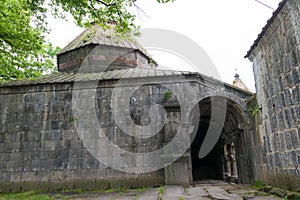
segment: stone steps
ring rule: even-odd
[[[138,199],[139,200],[180,200],[178,199],[187,200],[243,200],[247,199],[264,200],[279,200],[280,198],[273,196],[249,196],[247,192],[252,190],[243,189],[236,189],[237,192],[231,192],[231,190],[228,190],[228,186],[220,186],[210,185],[206,185],[194,187],[184,188],[182,186],[174,185],[168,185],[164,186],[164,194],[159,194],[159,188],[152,188],[142,193]],[[237,191],[241,191],[240,193]]]

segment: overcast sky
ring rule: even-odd
[[[156,0],[137,0],[137,4],[147,15],[147,16],[140,12],[137,23],[143,28],[163,28],[178,32],[193,40],[206,51],[215,64],[223,82],[232,83],[236,69],[242,80],[253,93],[255,90],[252,68],[252,63],[246,59],[244,57],[272,14],[273,10],[266,7],[253,0],[176,0],[176,2],[164,5],[156,3]],[[52,31],[48,38],[56,46],[63,47],[84,30],[75,26],[71,19],[67,22],[63,20],[50,18],[49,25]],[[160,64],[181,70],[185,70],[188,64],[172,55],[167,55],[167,53],[150,51],[153,55],[155,60]],[[259,0],[262,2],[276,9],[281,0]]]

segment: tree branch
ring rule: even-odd
[[[115,6],[117,5],[115,1],[115,3],[108,4],[104,2],[101,0],[94,0],[97,1],[99,3],[100,3],[106,6],[106,7]],[[119,17],[120,21],[122,21],[122,18],[121,13],[118,7],[116,7],[117,9],[117,13]],[[97,11],[97,10],[94,6],[92,2],[92,0],[90,0],[90,3],[91,7],[95,10],[93,11]]]
[[[92,10],[96,11],[98,10],[94,7],[92,0],[89,0],[90,4],[90,6],[94,9]],[[96,12],[94,12],[94,13],[95,13]]]
[[[136,3],[135,4],[136,0],[133,0],[133,4],[137,9],[139,17],[140,17],[140,12],[138,11],[141,11],[146,17],[151,18],[139,7]]]
[[[104,2],[101,0],[96,0],[97,2],[102,4],[106,6],[107,7],[116,5],[116,3],[114,3],[108,4]]]

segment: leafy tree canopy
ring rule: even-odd
[[[32,14],[24,0],[2,0],[0,7],[0,82],[11,80],[22,79],[28,77],[40,76],[42,73],[54,71],[55,68],[54,59],[59,48],[54,48],[51,44],[44,41],[43,33],[46,32],[45,26],[41,23],[42,21],[41,16],[42,12],[34,16],[39,18],[35,23],[32,19]]]
[[[48,32],[47,21],[46,19],[49,12],[55,16],[63,18],[67,12],[72,15],[77,25],[82,26],[88,25],[92,22],[105,26],[108,22],[112,21],[117,22],[116,30],[122,33],[134,32],[139,29],[134,23],[135,15],[127,9],[131,7],[135,7],[140,8],[135,4],[137,0],[48,0],[46,4],[44,0],[1,0],[0,9],[0,82],[39,76],[46,72],[52,72],[56,69],[55,62],[56,54],[59,48],[54,48],[50,43],[45,41],[44,37]],[[155,0],[159,3],[166,3],[176,1],[174,0]]]
[[[65,13],[70,13],[74,18],[77,25],[81,26],[85,26],[90,24],[90,22],[94,22],[104,26],[108,22],[112,21],[117,22],[117,30],[121,32],[127,32],[131,31],[136,30],[137,27],[135,26],[134,21],[136,16],[130,12],[128,8],[135,7],[140,10],[140,9],[136,3],[137,0],[49,0],[48,6],[44,0],[26,0],[28,5],[30,6],[30,9],[36,17],[35,17],[37,22],[41,22],[42,16],[45,12],[47,7],[51,7],[51,12],[54,16],[63,17]],[[164,3],[173,2],[176,0],[155,0],[159,3]]]

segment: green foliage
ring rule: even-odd
[[[252,116],[254,116],[258,113],[259,109],[258,105],[257,105],[253,107],[251,107],[249,108],[249,112],[250,112]]]
[[[169,90],[167,90],[164,94],[164,98],[165,100],[169,100],[171,98],[172,94],[173,93]]]
[[[279,173],[271,175],[270,180],[270,184],[277,187],[291,191],[293,191],[300,192],[300,179],[292,175],[286,174],[284,174]]]
[[[248,110],[252,116],[255,116],[259,111],[259,107],[256,99],[256,95],[257,94],[253,95],[248,99],[247,106]]]
[[[71,117],[70,119],[69,117],[69,122],[72,122],[70,123],[76,122],[76,118]]]
[[[39,192],[33,191],[28,191],[30,192],[19,193],[1,194],[0,196],[0,200],[52,200],[55,198],[48,196],[50,195],[42,194],[37,193]]]
[[[140,8],[135,4],[137,0],[49,0],[49,2],[46,6],[44,0],[25,0],[29,6],[31,12],[35,17],[36,20],[40,25],[43,20],[41,16],[45,15],[47,8],[51,7],[50,8],[50,12],[55,16],[60,17],[64,17],[66,13],[70,13],[73,17],[77,25],[82,26],[89,26],[91,21],[92,22],[98,23],[104,26],[107,25],[107,22],[117,22],[117,30],[121,32],[126,32],[135,31],[137,27],[134,23],[136,16],[131,12],[129,8],[132,7]],[[176,0],[155,0],[159,3],[164,3],[173,2]]]
[[[98,190],[98,189],[90,191],[86,191],[81,189],[67,190],[56,191],[58,192],[57,194],[47,193],[43,193],[39,191],[31,191],[19,193],[13,193],[1,194],[0,192],[0,200],[55,200],[59,199],[61,200],[76,199],[80,198],[81,199],[85,198],[82,196],[84,195],[93,197],[100,196],[103,194],[115,193],[120,195],[120,196],[125,194],[128,193],[136,193],[135,197],[132,199],[134,199],[138,200],[141,195],[147,188],[127,189],[121,187],[121,188],[102,190]]]
[[[161,186],[159,189],[159,194],[162,195],[165,193],[165,189],[164,186]]]
[[[261,189],[265,188],[266,185],[265,184],[262,180],[255,180],[253,186],[255,189]]]
[[[0,7],[0,44],[1,42],[0,51],[0,82],[1,82],[39,76],[43,73],[50,73],[55,71],[55,61],[54,61],[56,54],[59,49],[58,47],[54,48],[51,43],[46,43],[43,38],[42,34],[45,29],[45,25],[42,25],[40,20],[31,17],[31,12],[27,7],[25,0],[2,0]],[[33,21],[37,22],[35,26],[31,25]]]
[[[57,194],[53,197],[56,198],[61,198],[63,196],[61,194]]]

